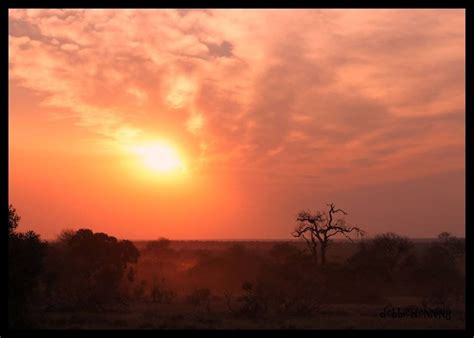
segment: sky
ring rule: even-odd
[[[19,231],[34,230],[46,239],[53,239],[65,229],[88,228],[126,239],[290,239],[298,210],[325,210],[331,201],[347,212],[346,221],[363,229],[371,236],[388,231],[411,237],[434,237],[444,230],[464,237],[465,221],[465,10],[432,10],[316,10],[110,10],[9,9],[9,199],[22,218]]]

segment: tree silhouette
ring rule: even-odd
[[[448,256],[449,260],[454,261],[458,258],[462,257],[465,253],[465,244],[464,240],[463,240],[451,235],[449,232],[443,232],[438,235],[438,243],[437,248],[447,256]]]
[[[264,313],[268,311],[268,300],[266,296],[261,287],[255,286],[252,282],[248,281],[244,281],[242,285],[243,294],[237,297],[237,302],[241,305],[235,310],[231,305],[231,299],[230,295],[226,294],[227,304],[229,311],[236,316],[240,316],[253,318]]]
[[[12,236],[14,233],[19,224],[20,218],[20,217],[17,213],[15,208],[10,204],[9,207],[9,213],[8,228],[8,232],[9,236]]]
[[[364,232],[359,228],[346,225],[345,220],[341,218],[335,220],[335,215],[338,213],[347,214],[343,209],[335,209],[335,205],[332,203],[328,205],[329,209],[328,212],[320,212],[312,213],[308,211],[300,211],[297,216],[297,220],[299,222],[292,234],[295,237],[302,237],[306,242],[315,260],[316,264],[319,264],[318,257],[318,244],[320,245],[321,265],[326,265],[326,253],[328,244],[330,238],[336,235],[341,234],[352,241],[352,239],[347,235],[354,232],[362,236]],[[309,238],[307,237],[309,233]]]
[[[414,249],[414,244],[407,237],[403,237],[391,232],[378,235],[374,238],[368,241],[360,243],[359,250],[347,260],[352,269],[358,273],[367,276],[377,276],[377,281],[385,283],[391,282],[403,273],[411,264],[415,262]]]
[[[465,277],[462,272],[462,266],[465,266],[465,240],[454,236],[446,232],[442,232],[438,237],[424,252],[421,258],[421,264],[418,275],[419,284],[425,296],[424,302],[448,306],[450,302],[455,299],[462,300],[464,297],[465,281]]]
[[[11,204],[9,207],[8,242],[8,320],[10,327],[27,327],[32,325],[28,314],[32,296],[35,289],[38,283],[39,276],[42,270],[43,257],[44,257],[47,244],[41,241],[39,235],[32,231],[24,233],[16,232],[16,228],[19,226],[20,217]]]
[[[94,233],[88,229],[81,229],[74,233],[65,232],[61,235],[50,254],[46,273],[51,276],[49,288],[56,293],[54,299],[67,299],[67,306],[82,306],[88,308],[101,308],[101,304],[114,300],[120,300],[119,287],[123,278],[130,278],[126,273],[128,264],[138,262],[139,252],[132,242],[125,240],[118,241],[115,237],[102,233]]]
[[[156,254],[161,254],[170,253],[174,251],[171,247],[171,240],[170,240],[166,238],[162,237],[157,240],[152,241],[148,242],[145,248],[146,253],[147,252],[152,252]]]

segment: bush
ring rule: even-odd
[[[234,309],[231,304],[231,299],[229,295],[227,295],[227,302],[229,310],[235,315],[250,318],[254,318],[263,314],[267,312],[268,306],[267,308],[268,299],[263,291],[263,289],[259,287],[254,287],[254,284],[246,280],[242,285],[243,294],[236,298],[239,305],[237,309]]]
[[[165,254],[174,251],[170,248],[171,242],[169,239],[163,237],[157,240],[148,242],[145,248],[145,252],[149,253],[160,254]]]
[[[355,283],[354,290],[358,290],[360,295],[371,301],[381,299],[381,295],[388,296],[392,293],[407,292],[411,291],[407,287],[410,282],[416,260],[413,243],[407,238],[391,233],[386,233],[375,237],[374,239],[367,241],[361,243],[358,251],[351,257],[347,260],[347,268],[350,272]]]
[[[43,261],[47,247],[46,243],[41,241],[39,235],[32,231],[24,233],[15,232],[20,220],[20,218],[14,209],[10,204],[9,208],[8,241],[8,325],[15,328],[20,328],[31,327],[33,324],[30,319],[29,314],[30,306],[39,282],[39,277],[43,267]]]
[[[67,236],[61,236],[59,241],[49,251],[46,275],[47,287],[55,300],[70,306],[91,307],[100,308],[102,303],[109,302],[120,296],[119,287],[128,265],[137,262],[140,253],[131,242],[126,240],[118,241],[115,237],[102,233],[94,233],[88,229],[81,229],[76,232]]]
[[[159,285],[154,285],[151,291],[151,297],[153,302],[158,303],[164,303],[168,304],[172,303],[172,302],[176,296],[175,292],[171,290],[167,290],[158,286]]]
[[[448,306],[455,301],[463,301],[464,297],[464,277],[461,272],[459,266],[459,261],[463,259],[465,247],[464,241],[453,236],[448,233],[443,233],[438,236],[438,240],[430,245],[428,249],[422,254],[421,264],[417,272],[417,278],[420,289],[426,304]]]
[[[187,299],[189,303],[193,305],[195,307],[205,307],[208,312],[210,312],[211,292],[209,289],[205,288],[202,288],[198,289],[194,289],[190,295],[188,295]]]

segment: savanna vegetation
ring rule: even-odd
[[[351,235],[363,234],[363,230],[346,224],[343,218],[347,213],[331,204],[327,212],[299,212],[293,236],[299,238],[286,241],[236,242],[212,242],[174,241],[163,238],[146,242],[132,242],[88,229],[66,230],[54,241],[45,242],[34,232],[17,232],[20,217],[11,205],[9,209],[9,257],[8,322],[12,328],[110,328],[118,329],[200,328],[464,328],[465,241],[443,232],[434,240],[417,241],[389,232],[369,238]],[[379,315],[386,307],[438,308],[451,310],[450,318],[384,318]],[[342,239],[332,239],[340,234]]]

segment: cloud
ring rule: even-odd
[[[222,57],[232,57],[233,55],[232,51],[233,47],[231,43],[227,41],[223,41],[221,44],[211,43],[203,43],[208,47],[209,53],[211,56]]]
[[[190,116],[186,122],[186,127],[188,131],[194,134],[197,134],[203,128],[204,122],[203,116],[200,114],[195,113]]]
[[[278,170],[289,175],[311,176],[341,173],[354,182],[363,174],[379,179],[383,170],[403,167],[407,177],[429,171],[448,169],[451,165],[432,156],[445,147],[457,155],[463,148],[465,59],[464,46],[464,10],[283,10],[206,10],[9,10],[9,52],[10,80],[44,96],[43,105],[63,108],[74,114],[74,123],[95,132],[102,139],[120,140],[165,134],[179,139],[199,167],[268,172]],[[418,156],[424,169],[414,168],[412,156]]]
[[[75,51],[79,49],[79,47],[78,46],[74,44],[66,43],[67,44],[62,44],[60,48],[65,51]]]

